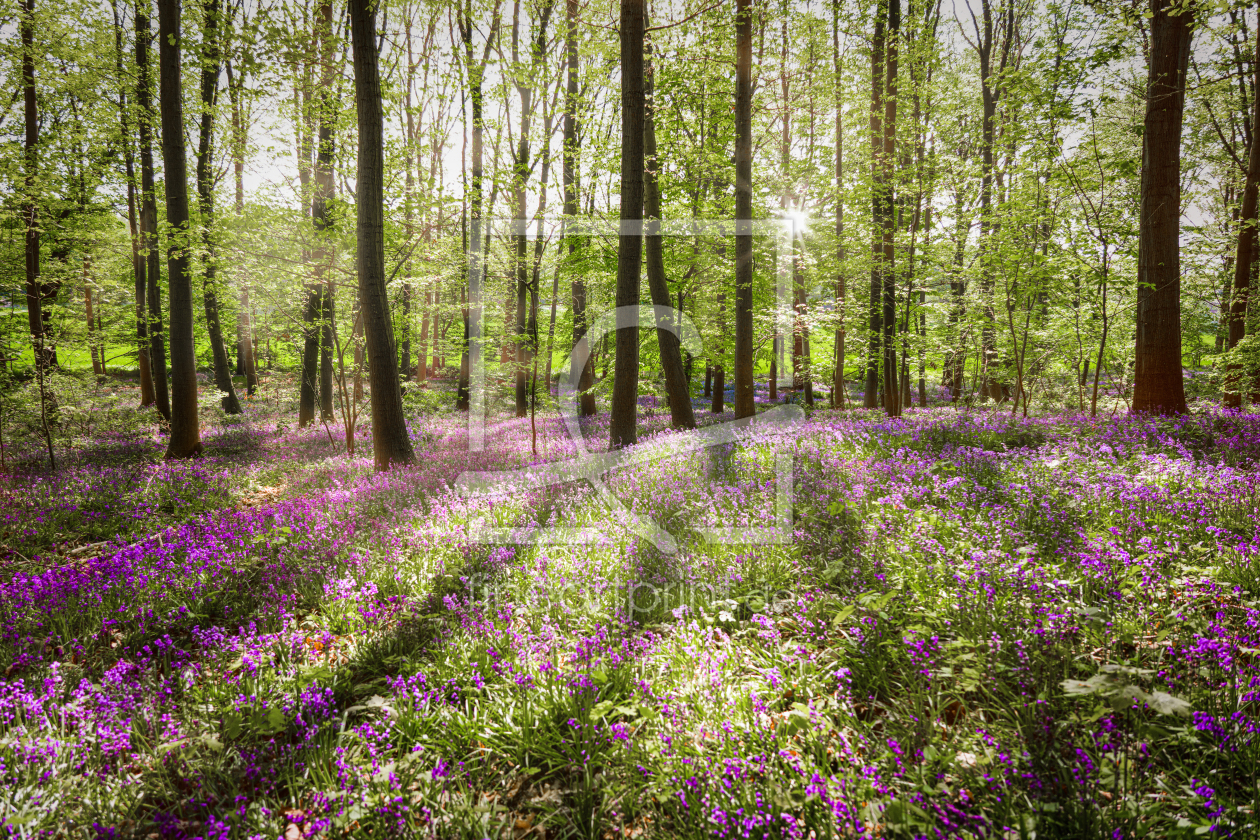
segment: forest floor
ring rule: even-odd
[[[990,410],[916,409],[893,421],[872,412],[818,410],[796,425],[764,423],[736,431],[733,443],[664,430],[669,414],[647,409],[634,461],[605,475],[607,491],[641,518],[637,527],[614,523],[605,500],[586,481],[478,496],[461,490],[460,474],[572,459],[576,450],[552,408],[538,416],[539,456],[532,454],[530,420],[493,415],[482,452],[468,452],[466,422],[438,386],[408,393],[418,464],[376,476],[365,429],[349,457],[336,427],[293,430],[294,401],[270,393],[233,421],[207,406],[204,458],[165,464],[162,439],[122,408],[83,423],[51,473],[33,451],[0,486],[0,835],[91,838],[532,837],[1256,837],[1260,773],[1260,416],[1202,413],[1172,421],[1056,415],[1024,420]],[[607,416],[586,423],[592,451],[607,441]],[[486,525],[534,542],[505,544]],[[712,529],[752,528],[733,540]]]

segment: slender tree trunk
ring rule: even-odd
[[[644,164],[644,50],[645,8],[643,0],[620,0],[620,41],[622,81],[621,195],[616,300],[617,307],[637,307],[640,302],[640,278],[642,262],[642,232]],[[616,353],[610,425],[610,449],[634,444],[637,439],[636,425],[639,358],[639,332],[637,318],[632,326],[622,326],[619,320],[616,336]]]
[[[530,140],[534,103],[533,81],[540,67],[546,49],[546,29],[553,4],[548,1],[541,7],[538,30],[531,44],[531,59],[526,79],[517,78],[515,85],[520,101],[520,121],[517,147],[513,162],[513,194],[514,214],[518,228],[514,235],[515,317],[514,325],[515,407],[517,417],[523,417],[529,412],[528,391],[529,367],[538,349],[528,322],[532,306],[528,305],[531,292],[528,253],[528,233],[526,227],[526,190],[532,166]],[[514,64],[520,65],[516,60],[520,7],[517,3],[513,20],[512,35]]]
[[[1231,292],[1228,297],[1228,349],[1232,350],[1246,334],[1251,278],[1256,258],[1257,234],[1257,208],[1260,191],[1260,118],[1260,24],[1256,30],[1257,40],[1253,74],[1252,135],[1248,158],[1248,164],[1238,223],[1238,235]],[[1227,407],[1241,408],[1243,401],[1243,391],[1247,386],[1239,364],[1230,364],[1227,368],[1224,402]]]
[[[155,403],[154,389],[150,367],[147,330],[145,262],[140,252],[140,235],[137,218],[136,183],[134,165],[133,140],[129,120],[123,60],[124,43],[121,19],[116,2],[113,6],[116,50],[115,63],[119,86],[119,100],[120,120],[127,190],[128,221],[131,243],[135,298],[136,333],[142,407]]]
[[[645,115],[644,153],[645,157],[644,186],[644,215],[646,219],[644,244],[647,279],[652,302],[655,307],[672,308],[672,300],[668,287],[663,256],[662,239],[660,234],[661,200],[658,175],[660,163],[657,157],[657,145],[655,125],[654,75],[650,41],[646,49],[645,68],[645,97],[648,104]],[[657,312],[657,334],[659,351],[673,427],[690,429],[696,427],[689,387],[683,366],[679,336],[667,329],[662,328],[669,316]]]
[[[871,55],[872,93],[870,107],[870,139],[872,151],[872,208],[873,246],[869,304],[869,322],[866,377],[864,391],[864,408],[878,407],[880,400],[880,361],[883,332],[881,299],[883,287],[883,258],[882,221],[884,214],[885,195],[891,185],[884,183],[884,172],[880,160],[884,152],[883,109],[886,58],[885,21],[882,5],[888,0],[881,0],[876,9]],[[886,198],[891,205],[891,194]]]
[[[883,288],[883,303],[882,324],[884,333],[883,349],[884,403],[886,413],[890,416],[901,415],[902,393],[899,384],[896,344],[896,273],[894,268],[895,204],[893,186],[896,146],[898,43],[900,24],[900,0],[888,0],[888,24],[885,49],[886,73],[883,95],[884,116],[882,124],[883,134],[883,147],[880,159],[881,170],[881,214],[879,219],[882,253],[880,260]]]
[[[564,141],[563,164],[564,214],[567,219],[575,219],[579,212],[577,160],[580,147],[579,129],[577,116],[579,91],[578,75],[579,61],[577,41],[578,21],[578,0],[566,0],[566,31],[567,73],[563,123]],[[576,346],[589,327],[586,315],[586,287],[582,273],[575,270],[571,284],[573,320],[572,348]],[[577,378],[580,393],[579,412],[583,417],[596,414],[596,400],[592,390],[594,383],[594,359],[589,355]],[[580,246],[579,238],[574,236],[569,239],[570,260],[575,259]]]
[[[406,248],[413,248],[415,233],[415,168],[419,168],[416,152],[418,130],[412,98],[416,63],[414,58],[410,14],[403,19],[407,53],[407,65],[403,103],[405,116],[406,148],[404,155],[404,239]],[[412,379],[411,354],[411,300],[413,292],[413,260],[410,251],[406,259],[401,300],[401,313],[400,370],[403,379]]]
[[[358,126],[357,188],[357,263],[359,278],[359,297],[368,356],[374,461],[377,471],[386,471],[394,464],[414,462],[415,457],[404,416],[386,287],[384,247],[383,180],[383,115],[377,51],[375,4],[370,0],[349,0]]]
[[[152,146],[153,112],[151,106],[151,75],[149,65],[150,28],[148,0],[137,0],[136,13],[137,101],[141,166],[141,204],[140,223],[146,262],[146,295],[150,366],[158,410],[167,421],[171,421],[171,404],[168,388],[166,354],[162,317],[160,256],[157,229],[157,213]]]
[[[835,300],[838,321],[834,333],[834,344],[835,366],[832,383],[831,404],[832,408],[844,408],[846,404],[846,390],[844,374],[845,354],[846,276],[845,272],[843,164],[843,89],[839,34],[840,1],[834,0],[832,28],[833,46],[833,65],[835,92],[835,152],[834,173],[836,190],[835,219],[836,251]]]
[[[720,414],[725,410],[724,398],[725,394],[725,349],[728,335],[726,331],[725,308],[726,296],[724,292],[719,291],[716,296],[717,310],[716,314],[720,332],[720,344],[719,351],[720,355],[712,366],[711,401],[711,413]],[[725,258],[725,246],[719,246],[719,258]]]
[[[193,457],[201,452],[193,314],[193,300],[189,252],[192,244],[192,233],[189,221],[187,177],[185,156],[181,74],[181,0],[159,0],[159,52],[162,143],[167,220],[170,230],[168,245],[168,279],[170,290],[170,338],[172,385],[171,402],[171,433],[166,454],[167,459]]]
[[[235,211],[238,218],[244,216],[244,194],[243,175],[247,137],[244,111],[241,100],[244,87],[243,77],[234,74],[230,60],[226,65],[228,88],[232,109],[232,155],[235,189]],[[238,317],[238,356],[240,371],[246,378],[246,394],[252,397],[257,387],[257,365],[249,286],[246,278],[242,278],[239,296]]]
[[[317,244],[314,256],[315,285],[319,292],[320,361],[319,386],[321,419],[326,422],[334,419],[332,366],[334,303],[334,288],[330,270],[335,256],[331,233],[332,221],[328,205],[335,198],[334,163],[337,110],[333,97],[335,79],[334,56],[333,14],[331,0],[325,0],[318,5],[316,24],[320,54],[321,75],[316,98],[318,137],[313,170],[314,187],[311,200],[311,215]]]
[[[753,323],[752,184],[752,65],[753,25],[751,0],[736,0],[736,112],[735,165],[736,171],[735,208],[736,224],[735,247],[736,276],[735,301],[735,416],[739,418],[755,416],[754,393]],[[724,380],[724,372],[719,371],[718,377]]]
[[[213,175],[211,171],[214,117],[218,95],[218,84],[220,69],[219,18],[221,14],[220,0],[206,0],[204,5],[205,19],[203,25],[202,70],[200,82],[201,104],[200,133],[196,164],[197,185],[203,242],[205,250],[203,285],[204,306],[212,352],[214,380],[221,395],[221,406],[227,414],[240,414],[242,410],[235,391],[228,358],[222,335],[216,289],[217,253],[213,235],[214,213]]]
[[[99,378],[104,376],[103,357],[101,353],[102,347],[98,347],[93,302],[92,285],[90,273],[91,263],[90,255],[85,253],[83,257],[83,267],[82,274],[87,332],[89,347],[94,374]]]
[[[465,0],[459,14],[459,26],[464,47],[471,113],[471,189],[469,199],[469,216],[471,231],[467,249],[468,279],[467,293],[460,293],[464,303],[463,310],[464,337],[457,391],[456,405],[458,410],[469,411],[471,406],[470,379],[473,361],[471,354],[475,351],[484,360],[484,350],[480,347],[481,333],[473,334],[472,291],[477,290],[476,317],[480,319],[480,298],[483,273],[482,240],[487,238],[482,230],[483,152],[484,119],[483,112],[483,81],[490,50],[499,25],[498,8],[479,63],[475,60],[473,49],[473,24],[471,0]]]
[[[25,228],[25,260],[26,300],[29,331],[33,345],[33,357],[41,377],[51,363],[48,351],[48,337],[42,312],[43,290],[40,273],[40,236],[38,213],[39,124],[35,69],[34,38],[34,0],[25,0],[20,25],[23,49],[22,61],[25,132],[24,145],[26,173],[26,205],[23,209]]]
[[[1181,361],[1180,284],[1179,242],[1181,205],[1180,160],[1186,72],[1193,31],[1195,5],[1168,0],[1150,0],[1152,13],[1146,113],[1144,122],[1136,318],[1135,374],[1132,413],[1183,414],[1187,412]]]

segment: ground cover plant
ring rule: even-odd
[[[1255,570],[1260,418],[1215,410],[1174,419],[1056,415],[1024,419],[991,410],[914,409],[895,419],[876,412],[816,410],[797,427],[750,426],[733,443],[697,450],[646,400],[639,434],[648,462],[606,476],[612,495],[676,536],[675,555],[616,525],[591,487],[577,483],[492,498],[460,493],[459,474],[569,458],[574,451],[553,411],[539,413],[539,456],[532,455],[529,420],[492,415],[483,452],[468,452],[463,413],[435,412],[409,418],[418,464],[378,474],[318,427],[293,433],[281,421],[291,407],[278,398],[253,403],[243,420],[207,424],[203,459],[162,462],[162,441],[150,435],[80,441],[55,473],[32,450],[4,484],[0,605],[0,821],[7,836],[130,837],[1172,837],[1253,835],[1259,775],[1260,577]],[[792,456],[791,539],[757,545],[722,544],[703,535],[708,527],[765,526],[776,501],[776,453]],[[585,544],[496,544],[477,541],[487,523],[541,535],[548,525],[594,527],[598,538]],[[606,414],[587,427],[592,449],[606,441]],[[731,418],[699,412],[705,424]]]

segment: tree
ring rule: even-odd
[[[1150,0],[1150,48],[1143,141],[1136,320],[1135,376],[1132,411],[1167,415],[1187,413],[1182,368],[1180,286],[1181,143],[1186,77],[1195,11],[1193,0]]]
[[[546,54],[547,28],[554,5],[552,0],[544,0],[539,12],[536,32],[529,45],[530,60],[528,69],[522,69],[519,53],[519,3],[515,6],[512,27],[512,61],[515,77],[514,82],[520,101],[520,126],[516,150],[513,155],[513,203],[517,229],[514,236],[515,312],[515,410],[518,417],[524,417],[528,410],[527,370],[537,350],[536,321],[532,305],[527,308],[531,290],[527,255],[528,237],[526,226],[526,189],[532,168],[530,138],[535,105],[534,88]],[[533,297],[536,302],[536,290]]]
[[[835,147],[834,152],[836,256],[837,264],[835,279],[835,300],[837,312],[837,322],[834,334],[835,367],[831,392],[831,408],[844,408],[846,399],[844,374],[845,356],[845,326],[846,288],[844,232],[843,153],[843,85],[839,33],[840,0],[833,0],[832,34],[835,107]]]
[[[500,10],[496,2],[494,17],[479,61],[474,59],[473,42],[474,25],[471,0],[465,0],[458,13],[458,23],[464,50],[463,56],[468,87],[468,102],[471,112],[471,188],[468,195],[471,236],[466,240],[468,303],[463,312],[464,337],[456,401],[457,410],[471,411],[470,368],[475,364],[482,364],[484,356],[480,344],[480,332],[473,334],[473,313],[470,309],[475,299],[476,309],[480,307],[482,276],[482,253],[483,241],[482,218],[484,138],[483,87],[485,72],[500,22]],[[481,320],[479,310],[475,320]],[[475,351],[477,359],[471,358]]]
[[[735,246],[736,279],[735,290],[734,407],[736,419],[755,415],[753,387],[753,318],[752,205],[752,0],[738,0],[736,7],[736,134],[735,165],[736,169],[735,202],[736,231]]]
[[[617,308],[637,307],[640,301],[640,279],[642,260],[642,241],[645,105],[644,82],[644,63],[645,9],[643,0],[620,0],[620,35],[622,86],[620,219],[621,227],[618,245],[616,299]],[[634,325],[624,324],[619,312],[616,336],[616,351],[610,425],[610,448],[617,448],[634,444],[638,438],[636,426],[639,356],[639,332],[636,318]]]
[[[1258,25],[1255,57],[1252,62],[1254,79],[1252,89],[1254,98],[1251,121],[1252,131],[1242,201],[1239,210],[1239,222],[1232,283],[1232,293],[1229,299],[1227,312],[1228,326],[1227,341],[1229,350],[1234,349],[1246,334],[1251,278],[1256,258],[1257,236],[1257,210],[1260,193],[1260,144],[1257,140],[1257,129],[1260,125],[1260,25]],[[1241,374],[1241,366],[1232,363],[1227,369],[1224,392],[1225,407],[1242,408],[1244,385]]]
[[[644,120],[645,127],[644,146],[645,161],[644,184],[644,215],[647,220],[645,230],[646,271],[651,299],[654,306],[664,308],[657,310],[657,339],[673,426],[677,428],[696,428],[688,381],[683,366],[679,337],[664,326],[666,318],[664,311],[672,305],[668,287],[659,227],[661,218],[661,196],[658,176],[661,163],[657,156],[657,141],[655,123],[654,75],[650,57],[645,59],[645,99],[647,103]],[[651,55],[650,44],[646,55]]]
[[[221,396],[222,409],[228,414],[240,414],[242,410],[233,385],[228,358],[222,335],[216,286],[217,282],[218,259],[213,230],[215,212],[214,197],[214,180],[211,170],[215,113],[218,95],[218,84],[221,65],[221,47],[219,37],[220,0],[206,0],[204,8],[205,19],[203,24],[202,69],[200,82],[201,104],[200,134],[196,163],[197,185],[204,251],[203,294],[207,328],[211,345],[214,379]]]
[[[159,0],[159,61],[162,147],[168,226],[168,276],[170,300],[171,432],[166,455],[167,459],[193,457],[202,450],[198,409],[198,385],[196,373],[190,255],[192,234],[189,222],[187,177],[183,128],[181,54],[181,0]]]
[[[334,175],[334,133],[337,114],[333,86],[335,71],[333,64],[334,48],[331,0],[322,0],[316,10],[316,37],[321,71],[316,100],[318,134],[313,170],[314,187],[311,198],[311,215],[317,245],[313,255],[318,314],[320,355],[319,369],[320,412],[322,422],[334,419],[332,368],[334,298],[332,280],[328,275],[334,255],[331,239],[332,220],[330,205],[335,196]]]
[[[163,333],[156,195],[152,148],[153,115],[151,105],[151,78],[149,56],[151,34],[147,0],[137,0],[135,12],[138,122],[141,165],[141,197],[140,226],[145,264],[146,301],[150,367],[158,410],[169,423],[171,416],[171,406],[168,388],[166,350]]]
[[[49,337],[42,311],[44,292],[40,274],[40,236],[38,212],[39,156],[39,118],[36,85],[34,39],[35,22],[34,0],[25,0],[20,24],[22,45],[22,67],[25,129],[26,203],[24,210],[26,300],[29,332],[32,340],[35,363],[41,374],[54,363],[48,344]]]
[[[146,262],[141,253],[140,232],[137,217],[137,201],[133,141],[128,110],[126,87],[126,77],[123,67],[124,45],[122,23],[116,0],[112,3],[115,37],[115,69],[118,82],[118,99],[126,182],[128,222],[130,234],[135,295],[135,307],[137,351],[142,406],[152,405],[156,400],[149,359],[149,343],[147,334],[146,279]]]
[[[349,0],[358,129],[357,178],[357,259],[359,303],[364,326],[369,375],[374,460],[376,471],[386,471],[395,464],[414,462],[415,457],[404,417],[385,277],[383,188],[384,176],[383,143],[383,112],[378,64],[375,5],[373,0]]]
[[[578,79],[577,14],[579,0],[566,0],[566,39],[567,73],[563,125],[563,168],[564,214],[567,219],[575,219],[578,213],[577,159],[580,148],[580,140],[577,115],[579,86]],[[588,328],[586,312],[586,285],[581,272],[575,274],[571,287],[573,322],[572,347],[576,347]],[[579,411],[582,416],[593,416],[596,412],[595,396],[591,389],[594,384],[593,354],[588,353],[583,367],[578,376],[578,386],[580,393]],[[578,252],[579,244],[575,237],[569,242],[569,255],[572,260]]]

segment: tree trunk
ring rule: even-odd
[[[833,44],[833,65],[835,92],[835,131],[836,135],[834,172],[836,188],[835,224],[837,268],[835,278],[835,298],[838,321],[834,333],[835,368],[832,381],[831,404],[832,408],[844,408],[846,403],[844,371],[845,361],[845,330],[846,290],[844,234],[843,169],[843,87],[839,35],[840,1],[834,0],[832,28]]]
[[[1239,215],[1238,237],[1234,262],[1232,289],[1228,297],[1228,349],[1232,350],[1246,334],[1251,277],[1256,257],[1257,233],[1257,208],[1260,189],[1260,127],[1260,60],[1253,63],[1254,80],[1253,85],[1252,132],[1244,190]],[[1247,387],[1240,365],[1234,363],[1227,366],[1224,400],[1225,407],[1241,408],[1243,403],[1243,390]],[[1256,58],[1260,59],[1260,25],[1257,27]]]
[[[214,184],[211,170],[214,115],[217,101],[220,66],[220,47],[218,33],[221,0],[206,0],[204,8],[205,16],[203,27],[202,68],[200,83],[201,104],[200,133],[196,164],[197,185],[202,232],[202,240],[205,251],[203,282],[204,306],[212,352],[214,380],[221,395],[221,406],[226,414],[240,414],[242,410],[235,391],[227,354],[222,335],[216,289],[217,254],[212,231],[214,220]]]
[[[141,165],[141,204],[140,223],[146,262],[146,296],[150,367],[158,410],[167,421],[171,421],[171,407],[167,378],[166,349],[163,334],[160,259],[157,229],[157,214],[152,147],[151,75],[149,67],[150,23],[148,15],[148,0],[136,0],[136,19],[137,105],[139,117],[139,134]]]
[[[871,55],[871,69],[872,91],[870,105],[870,133],[872,168],[872,224],[873,246],[869,304],[869,322],[864,403],[864,408],[874,408],[880,404],[880,360],[883,332],[881,299],[883,286],[882,271],[883,244],[882,239],[882,226],[884,195],[891,186],[883,182],[883,169],[880,163],[884,148],[883,131],[883,95],[885,79],[885,20],[881,8],[877,4]]]
[[[329,273],[334,256],[334,247],[331,234],[332,222],[328,204],[335,198],[334,172],[335,132],[337,109],[333,101],[334,79],[334,42],[331,0],[325,0],[318,5],[316,22],[320,52],[321,77],[316,98],[318,129],[318,138],[313,170],[314,187],[311,202],[311,215],[317,244],[314,256],[315,285],[319,292],[320,366],[319,383],[321,420],[328,421],[334,420],[332,368],[332,328],[334,316],[334,287]]]
[[[99,378],[104,376],[103,356],[101,351],[104,347],[98,347],[97,338],[97,331],[95,327],[95,317],[90,270],[91,262],[89,254],[85,253],[83,257],[83,270],[82,274],[86,321],[88,341],[94,374]]]
[[[357,265],[359,277],[359,299],[364,327],[368,360],[374,460],[376,471],[386,471],[394,464],[414,462],[415,457],[404,416],[386,287],[384,244],[383,181],[383,115],[377,53],[375,4],[370,0],[349,0],[349,10],[351,22],[358,130],[357,183]]]
[[[42,312],[43,291],[40,273],[40,233],[38,225],[38,155],[39,133],[38,108],[35,73],[34,36],[34,0],[25,0],[20,26],[23,49],[22,60],[25,130],[24,146],[26,170],[25,243],[25,259],[26,299],[29,332],[33,343],[33,356],[38,370],[45,371],[50,365],[49,343]]]
[[[644,182],[644,215],[647,220],[644,245],[647,279],[653,306],[672,309],[672,300],[667,284],[660,231],[661,201],[658,175],[660,163],[657,158],[657,144],[655,126],[654,73],[649,42],[645,59],[645,98],[648,103],[644,120],[645,129],[644,144],[645,163]],[[676,428],[692,429],[696,427],[689,386],[683,366],[679,335],[662,327],[670,316],[657,312],[657,334],[659,350],[671,415],[671,423]]]
[[[735,165],[736,169],[735,210],[736,221],[735,252],[736,262],[734,367],[735,371],[735,416],[739,418],[755,416],[754,393],[753,329],[752,192],[752,56],[753,28],[751,0],[736,0],[736,42]],[[719,371],[719,378],[724,378],[724,372]]]
[[[876,225],[881,235],[881,254],[877,258],[881,270],[883,290],[883,310],[882,314],[883,344],[884,408],[889,417],[901,415],[902,394],[899,384],[896,344],[896,276],[894,268],[895,204],[893,183],[896,148],[898,41],[900,25],[900,0],[888,0],[888,24],[885,50],[886,72],[883,94],[884,117],[882,122],[883,146],[880,158],[881,184],[877,194],[881,202],[881,211]]]
[[[171,412],[171,433],[166,454],[167,459],[193,457],[201,452],[193,313],[193,300],[189,254],[192,243],[189,215],[182,104],[181,63],[181,0],[159,0],[159,52],[162,143],[167,220],[170,230],[168,245],[168,279],[170,292]]]
[[[616,307],[637,307],[640,302],[640,277],[642,261],[642,232],[640,228],[643,214],[644,142],[645,97],[644,92],[644,49],[645,9],[643,0],[620,0],[620,43],[622,112],[620,214],[621,227],[618,249]],[[622,326],[618,317],[614,379],[610,424],[610,449],[634,444],[637,439],[636,423],[639,357],[639,333],[637,317],[633,325]]]
[[[119,105],[121,130],[127,188],[128,221],[131,243],[135,298],[136,336],[142,407],[155,403],[154,387],[151,374],[147,330],[145,263],[140,251],[140,235],[137,218],[136,184],[134,166],[133,141],[128,116],[126,88],[123,66],[123,52],[124,44],[121,20],[116,2],[113,7],[114,16],[116,56],[115,64],[119,85]]]
[[[564,214],[567,219],[575,219],[579,211],[578,201],[577,160],[580,144],[577,115],[579,90],[577,33],[578,27],[578,0],[566,0],[566,33],[567,73],[563,126],[564,138],[563,168]],[[582,273],[575,271],[571,286],[573,321],[572,348],[576,346],[589,327],[586,317],[586,288]],[[580,395],[579,410],[580,416],[593,416],[596,412],[595,394],[591,391],[594,384],[594,359],[589,354],[577,380]],[[578,237],[571,237],[569,243],[570,260],[575,258],[579,248]]]
[[[247,134],[241,99],[244,85],[243,77],[234,74],[232,65],[229,60],[226,64],[228,88],[232,109],[232,156],[235,186],[235,211],[238,218],[244,215],[244,196],[243,172]],[[254,333],[248,282],[242,277],[238,311],[238,365],[246,380],[246,394],[253,397],[257,387],[257,369]]]
[[[1195,7],[1172,0],[1151,0],[1151,45],[1143,142],[1136,321],[1135,374],[1132,413],[1187,414],[1181,363],[1179,225],[1181,209],[1180,158],[1185,86]]]
[[[485,353],[481,345],[480,303],[483,273],[482,252],[483,233],[482,228],[483,148],[484,123],[483,108],[483,87],[484,73],[493,41],[499,25],[499,13],[497,9],[480,61],[474,60],[472,7],[471,0],[466,0],[459,12],[459,26],[464,47],[471,113],[471,187],[469,199],[469,215],[471,232],[467,245],[468,280],[466,293],[461,293],[464,335],[456,399],[457,410],[469,411],[471,407],[470,381],[472,366],[483,363]]]

